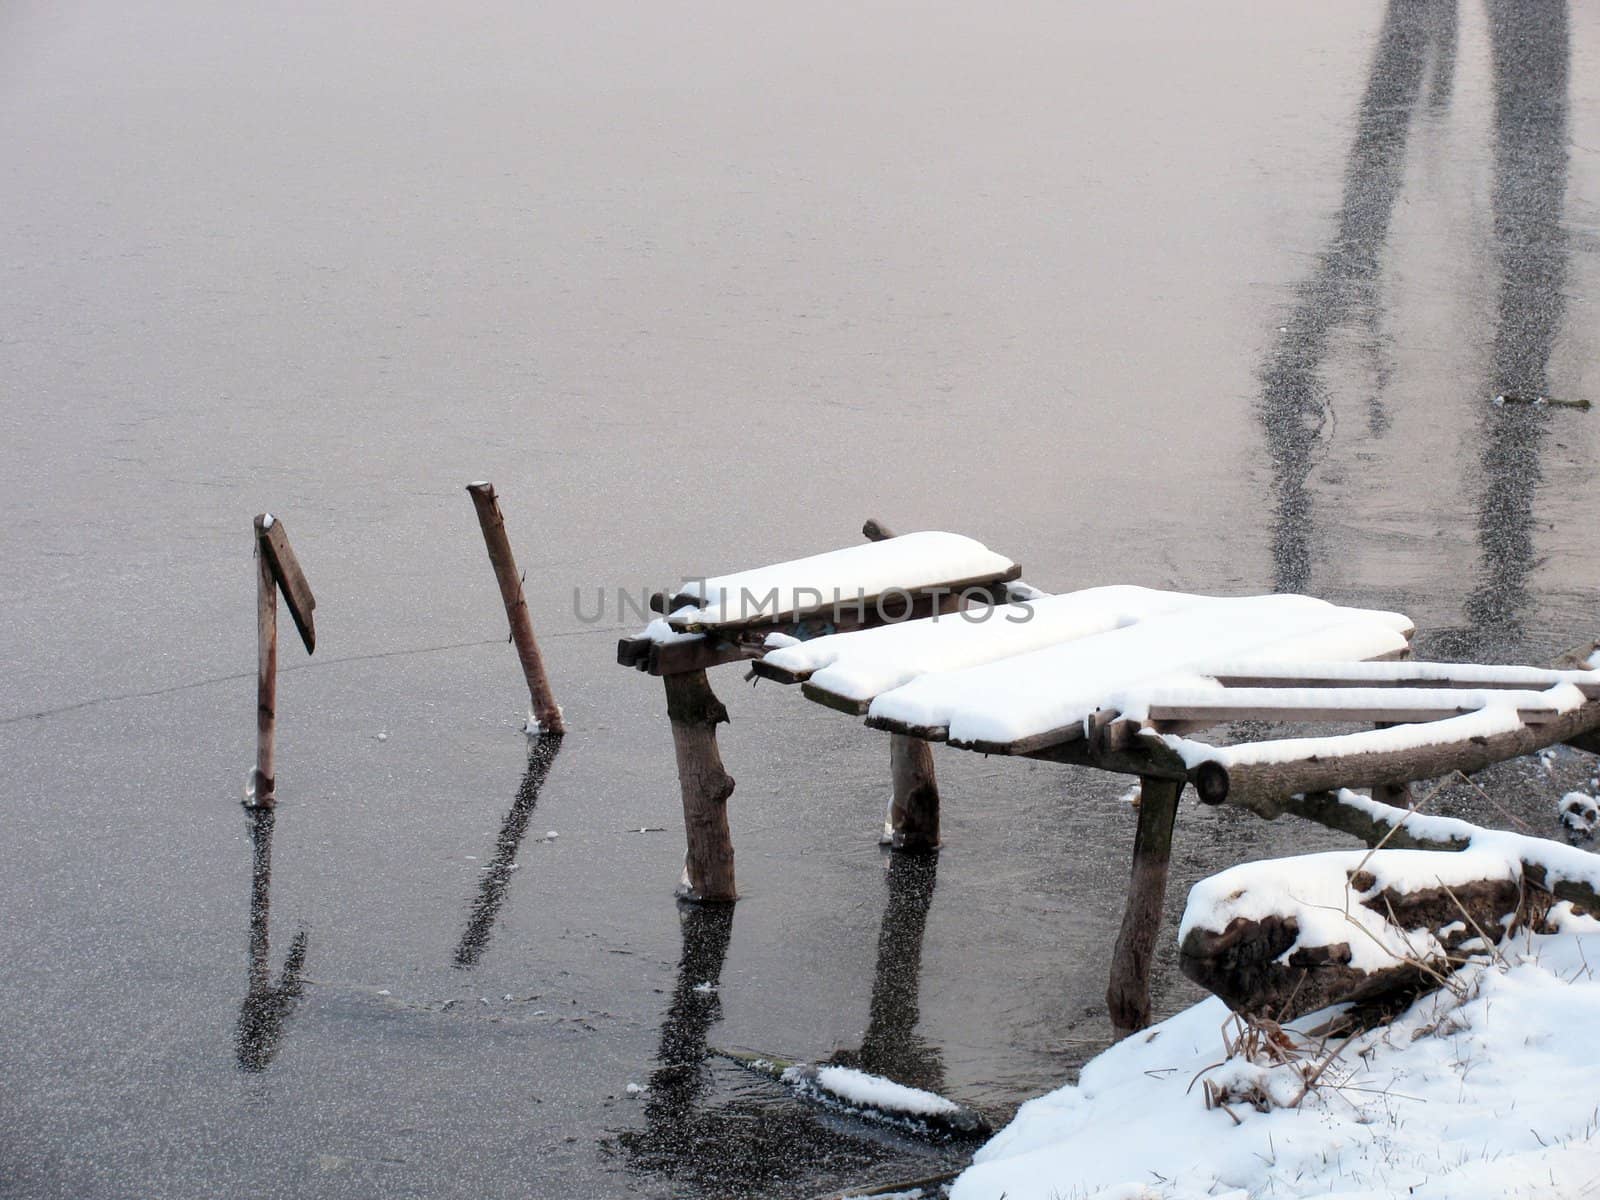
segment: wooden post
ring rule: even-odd
[[[247,807],[269,809],[275,808],[275,777],[274,773],[277,654],[277,584],[263,538],[269,514],[264,514],[255,518],[256,538],[255,558],[257,567],[258,685],[256,764],[243,801]]]
[[[492,482],[480,481],[466,486],[473,501],[499,587],[513,638],[529,689],[532,717],[529,732],[565,733],[565,727],[561,711],[555,701],[534,635],[521,581],[505,532],[503,518]]]
[[[734,871],[734,855],[725,806],[736,784],[723,767],[716,741],[716,724],[728,721],[728,712],[712,691],[704,669],[663,676],[683,803],[687,848],[686,867],[687,883],[679,892],[683,899],[707,902],[730,902],[737,899]]]
[[[1183,784],[1178,781],[1141,776],[1141,796],[1129,892],[1120,934],[1115,948],[1107,993],[1108,1009],[1116,1035],[1119,1039],[1151,1024],[1151,1007],[1149,983],[1155,943],[1162,917],[1175,819]]]
[[[930,744],[924,740],[900,734],[891,734],[890,750],[893,785],[893,797],[890,807],[891,844],[894,849],[913,852],[937,850],[940,845],[940,806]]]
[[[930,746],[926,741],[892,733],[890,747],[893,796],[889,811],[889,838],[892,849],[916,852],[935,850],[940,846],[940,821],[939,796]],[[874,542],[892,539],[895,535],[879,521],[869,518],[864,524],[862,532],[867,539]]]
[[[274,769],[277,654],[277,592],[281,590],[309,654],[315,651],[314,607],[316,602],[290,545],[282,523],[269,513],[262,513],[254,519],[258,591],[258,697],[256,765],[245,789],[244,804],[250,808],[272,809],[275,805],[275,773]]]

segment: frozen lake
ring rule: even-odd
[[[785,690],[712,674],[734,720],[722,736],[743,899],[731,913],[678,913],[681,816],[660,684],[614,666],[615,638],[637,626],[593,599],[853,543],[864,518],[979,537],[1052,591],[1116,582],[1225,594],[1291,590],[1410,614],[1428,654],[1532,662],[1600,632],[1600,413],[1570,406],[1600,393],[1600,8],[1549,2],[1007,6],[712,5],[40,3],[0,10],[0,414],[0,1197],[813,1196],[856,1180],[938,1173],[960,1156],[819,1114],[729,1063],[682,1070],[701,1045],[861,1062],[1004,1117],[1022,1100],[1061,1082],[1111,1037],[1102,999],[1134,829],[1115,778],[940,752],[946,847],[938,861],[890,861],[875,844],[888,784],[886,740]],[[318,598],[318,655],[284,638],[268,957],[251,972],[252,835],[237,801],[254,752],[254,513],[280,514]],[[572,730],[533,801],[516,663],[464,483],[496,481],[548,664]],[[1341,844],[1313,828],[1184,803],[1168,915],[1194,879],[1245,858]],[[1193,1001],[1164,934],[1157,1012]],[[303,951],[301,994],[262,997]]]

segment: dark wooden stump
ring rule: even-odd
[[[687,884],[679,890],[683,899],[706,902],[730,902],[737,899],[734,871],[734,854],[725,806],[736,784],[723,767],[716,740],[716,725],[729,720],[727,711],[711,689],[705,670],[663,676],[683,802],[687,848],[686,868]]]
[[[894,849],[914,852],[936,850],[940,844],[940,816],[939,797],[930,746],[926,741],[894,733],[891,737],[891,765],[893,784],[893,799],[890,807],[891,843]]]
[[[1144,776],[1141,780],[1141,796],[1129,891],[1120,934],[1115,948],[1107,992],[1108,1009],[1116,1035],[1119,1039],[1151,1024],[1151,1008],[1149,982],[1156,939],[1162,918],[1175,818],[1183,783]]]

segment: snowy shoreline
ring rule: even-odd
[[[1520,1196],[1581,1195],[1600,1180],[1600,1051],[1589,1031],[1600,1008],[1600,923],[1561,904],[1551,911],[1553,934],[1516,934],[1495,958],[1476,958],[1455,975],[1452,988],[1430,991],[1388,1024],[1325,1048],[1337,1053],[1308,1089],[1303,1056],[1263,1053],[1256,1043],[1228,1056],[1224,1031],[1231,1015],[1214,996],[1109,1048],[1086,1065],[1078,1082],[1026,1103],[1012,1122],[978,1152],[951,1191],[952,1200],[1118,1200],[1320,1196],[1368,1200],[1399,1195],[1450,1200]],[[1284,1026],[1310,1056],[1321,1043],[1311,1035],[1327,1011]],[[1208,1107],[1207,1094],[1257,1098],[1263,1112],[1247,1101]]]

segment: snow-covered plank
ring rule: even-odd
[[[1020,577],[1020,566],[971,538],[947,532],[924,531],[689,583],[672,599],[667,624],[677,632],[728,631],[768,624],[785,623],[820,613],[882,608],[888,618],[906,613],[910,597],[936,592],[958,593],[969,588],[983,589]]]
[[[1219,664],[1211,676],[1228,687],[1331,687],[1507,689],[1542,690],[1565,682],[1575,685],[1587,698],[1600,698],[1600,670],[1554,670],[1526,666],[1404,661],[1394,662],[1323,663],[1248,665]]]
[[[1201,799],[1209,803],[1230,803],[1272,818],[1285,810],[1289,796],[1339,788],[1352,783],[1391,784],[1433,778],[1458,770],[1468,773],[1600,730],[1600,700],[1588,700],[1570,683],[1540,693],[1556,704],[1560,712],[1535,723],[1526,723],[1504,698],[1518,696],[1516,692],[1485,692],[1483,698],[1492,701],[1476,711],[1445,719],[1325,737],[1282,739],[1220,747],[1170,734],[1156,740],[1180,757],[1195,780]]]
[[[868,724],[898,731],[943,729],[952,743],[993,753],[1021,753],[1080,737],[1084,722],[1116,695],[1126,702],[1142,687],[1200,684],[1214,663],[1276,663],[1376,658],[1405,652],[1413,625],[1399,613],[1342,608],[1304,595],[1273,595],[1219,600],[1149,617],[1116,629],[973,667],[926,673],[871,700]]]
[[[1245,720],[1293,722],[1325,722],[1348,721],[1395,723],[1429,722],[1458,716],[1494,705],[1512,708],[1525,724],[1552,720],[1583,697],[1572,685],[1559,684],[1547,691],[1336,687],[1277,688],[1265,687],[1183,687],[1147,689],[1127,699],[1119,709],[1124,717],[1158,722],[1204,722],[1208,724]]]
[[[984,609],[977,613],[946,614],[877,628],[825,636],[770,651],[758,663],[758,673],[785,682],[806,682],[809,697],[847,712],[864,713],[873,697],[929,672],[967,668],[1123,627],[1148,617],[1215,602],[1213,598],[1117,584]]]

